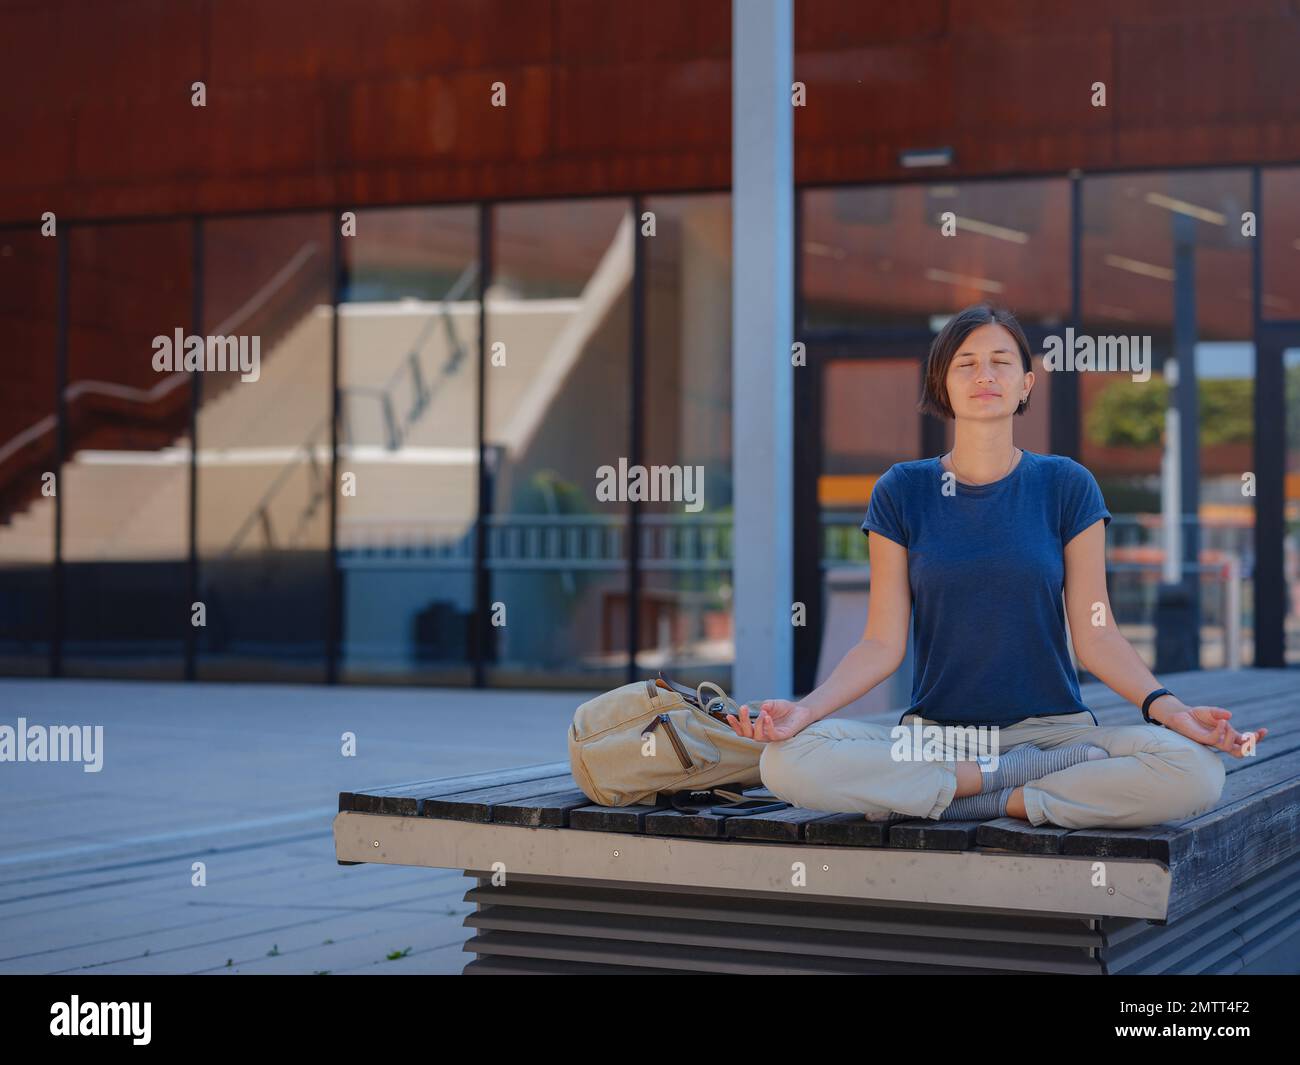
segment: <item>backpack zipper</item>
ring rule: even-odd
[[[661,713],[641,732],[643,737],[662,724],[684,769],[693,769],[694,765],[675,727],[667,713]]]

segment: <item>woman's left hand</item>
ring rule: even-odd
[[[1231,712],[1223,708],[1210,706],[1196,706],[1172,713],[1163,721],[1164,726],[1203,745],[1214,747],[1238,758],[1244,757],[1243,745],[1252,733],[1241,733],[1230,725]],[[1261,727],[1252,734],[1256,745],[1269,731]]]

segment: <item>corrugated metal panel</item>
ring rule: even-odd
[[[1150,924],[1142,933],[1118,943],[1110,939],[1101,953],[1107,972],[1114,974],[1196,974],[1300,971],[1300,856],[1296,856],[1241,884],[1208,905],[1167,926]]]
[[[747,898],[725,893],[681,889],[666,891],[513,875],[506,886],[493,887],[484,870],[467,870],[479,883],[464,896],[477,907],[464,923],[477,931],[464,948],[478,956],[465,967],[466,974],[824,973],[897,974],[954,973],[1235,973],[1300,971],[1300,856],[1262,874],[1186,918],[1167,926],[1130,918],[1087,920],[1039,915],[855,904],[839,900]]]
[[[654,971],[753,973],[1101,973],[1097,951],[1104,939],[1093,923],[1073,918],[906,909],[830,902],[738,898],[724,893],[648,891],[636,888],[586,887],[538,881],[515,874],[504,887],[493,887],[483,875],[465,897],[478,905],[464,923],[478,932],[464,948],[493,963],[467,972],[499,972],[519,959],[541,964],[531,972],[608,972],[615,965]]]
[[[489,954],[471,961],[464,967],[463,974],[468,975],[615,975],[692,975],[691,971],[614,965],[599,966],[587,963],[563,962],[552,960],[514,957]]]

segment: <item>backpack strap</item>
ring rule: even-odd
[[[740,714],[740,704],[726,694],[721,687],[710,681],[704,681],[694,689],[681,685],[667,677],[660,671],[654,683],[655,687],[675,692],[681,696],[694,706],[707,712],[717,720],[725,722],[725,715],[729,712],[739,720]],[[756,720],[759,715],[758,708],[749,707],[749,717],[751,721]],[[706,698],[703,690],[707,687],[718,693],[710,698]]]

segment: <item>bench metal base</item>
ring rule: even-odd
[[[464,946],[477,957],[464,968],[467,974],[510,973],[1093,973],[1300,973],[1300,854],[1294,855],[1166,925],[1169,869],[1159,861],[980,852],[936,852],[731,840],[702,840],[458,821],[427,817],[340,812],[333,823],[338,860],[461,869],[479,882],[466,896],[477,908],[464,922],[477,933]]]
[[[682,973],[786,974],[1075,973],[1097,974],[1276,974],[1300,972],[1300,887],[1279,901],[1277,893],[1283,878],[1296,885],[1300,867],[1266,877],[1167,927],[1132,918],[1077,919],[1030,914],[983,913],[963,908],[886,907],[823,899],[777,900],[719,891],[662,891],[629,884],[593,884],[572,879],[515,875],[496,888],[486,870],[465,870],[479,881],[464,897],[477,905],[465,923],[476,931],[463,948],[476,956],[463,970],[465,974],[657,974]]]

